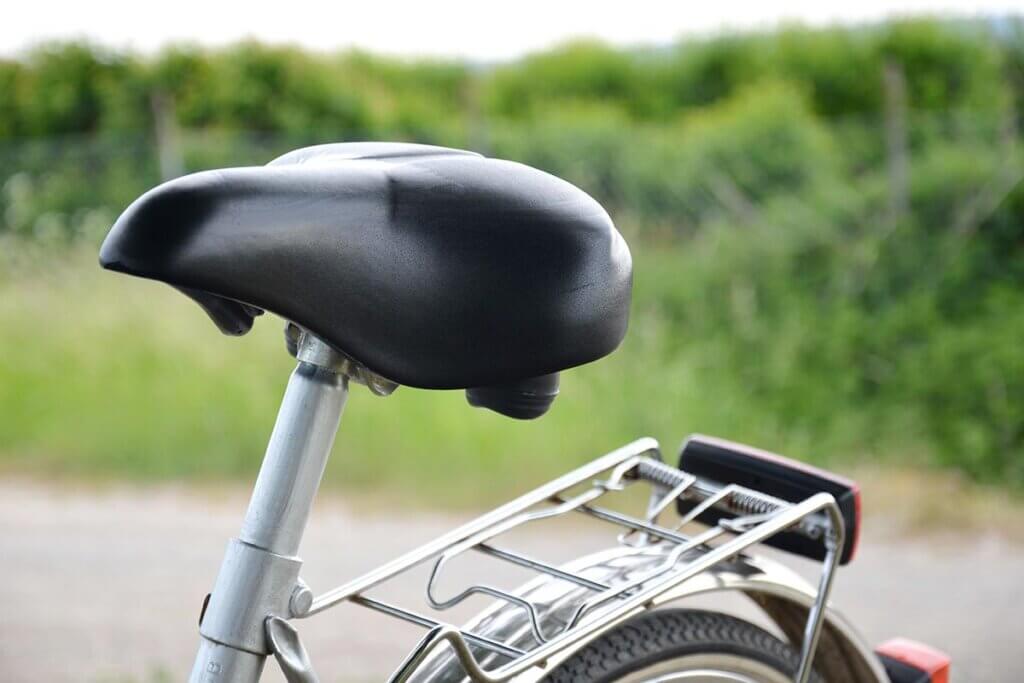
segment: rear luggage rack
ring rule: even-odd
[[[499,683],[536,667],[543,669],[555,654],[589,640],[656,602],[665,592],[785,530],[821,541],[825,548],[816,600],[808,613],[796,682],[808,681],[835,569],[844,540],[843,518],[832,494],[816,493],[799,502],[789,502],[737,485],[718,485],[662,463],[656,440],[644,438],[627,445],[546,484],[366,574],[317,597],[300,617],[307,617],[343,603],[351,603],[429,629],[427,633],[390,679],[390,683],[407,682],[429,655],[447,642],[467,675],[475,683]],[[672,547],[653,568],[614,584],[597,581],[583,574],[492,543],[499,536],[524,524],[577,514],[597,519],[620,528],[619,543],[636,547]],[[479,582],[451,595],[441,595],[437,585],[447,563],[470,550],[586,589],[590,597],[579,604],[565,624],[546,625],[537,605],[520,595]],[[433,562],[425,589],[426,604],[439,612],[455,607],[473,595],[484,595],[521,609],[532,638],[532,646],[503,642],[366,595],[369,591],[426,562]],[[644,483],[652,489],[645,516],[634,516],[597,504],[604,495]],[[712,509],[731,513],[695,534],[683,530],[703,513]],[[694,505],[671,525],[659,523],[659,517],[681,499]]]

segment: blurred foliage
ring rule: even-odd
[[[503,65],[398,60],[357,52],[318,54],[248,42],[215,51],[180,45],[146,58],[85,44],[47,44],[0,64],[0,438],[0,454],[20,467],[31,461],[147,476],[238,474],[266,435],[246,426],[269,421],[287,358],[257,374],[250,371],[279,342],[276,330],[248,344],[195,341],[208,327],[187,301],[141,297],[83,270],[80,245],[95,245],[123,206],[161,180],[162,156],[170,152],[184,171],[262,163],[297,146],[338,140],[397,139],[467,147],[534,165],[580,184],[610,209],[636,252],[636,307],[629,339],[613,358],[566,375],[565,389],[552,416],[527,426],[468,410],[455,395],[399,391],[400,408],[371,402],[350,425],[349,445],[377,457],[345,462],[347,477],[363,483],[382,477],[457,487],[438,457],[468,474],[514,481],[524,465],[546,473],[645,432],[673,442],[686,430],[716,431],[812,459],[871,456],[956,467],[974,477],[1024,487],[1024,152],[1018,139],[1024,110],[1024,21],[1008,18],[983,23],[906,20],[858,28],[803,29],[685,41],[659,49],[621,50],[591,41],[574,42]],[[118,339],[117,358],[103,357],[109,339]],[[239,347],[247,348],[246,372],[237,372]],[[173,124],[158,136],[160,118]]]

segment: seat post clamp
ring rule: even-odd
[[[290,353],[301,362],[307,363],[336,372],[345,376],[352,382],[366,386],[376,396],[389,396],[399,385],[370,370],[357,361],[338,351],[314,335],[289,322],[285,329],[286,344]]]
[[[268,616],[291,617],[293,595],[301,585],[298,577],[302,562],[299,558],[282,556],[244,542],[236,538],[229,543],[218,579],[212,593],[200,627],[200,633],[209,640],[256,654],[271,654],[271,649],[266,637],[264,622]]]
[[[297,360],[339,373],[349,375],[345,371],[347,358],[314,335],[303,330],[299,336],[296,356]]]

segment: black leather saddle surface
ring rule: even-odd
[[[175,285],[200,302],[223,331],[240,335],[251,328],[254,309],[269,310],[304,328],[373,371],[402,385],[438,389],[485,387],[549,374],[600,358],[617,348],[627,329],[631,287],[631,254],[602,206],[575,186],[531,167],[446,148],[398,143],[341,143],[298,149],[264,166],[205,171],[166,182],[140,197],[120,216],[101,248],[100,261],[103,267]]]

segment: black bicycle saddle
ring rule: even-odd
[[[531,167],[447,148],[397,143],[343,143],[294,150],[265,166],[203,171],[167,182],[141,196],[120,216],[100,250],[103,267],[172,284],[199,302],[224,333],[245,334],[261,310],[270,310],[314,334],[375,373],[403,385],[433,389],[478,389],[476,402],[493,407],[494,387],[518,386],[519,398],[552,391],[540,378],[602,357],[617,348],[627,329],[631,287],[631,258],[626,244],[601,206],[577,187]]]

